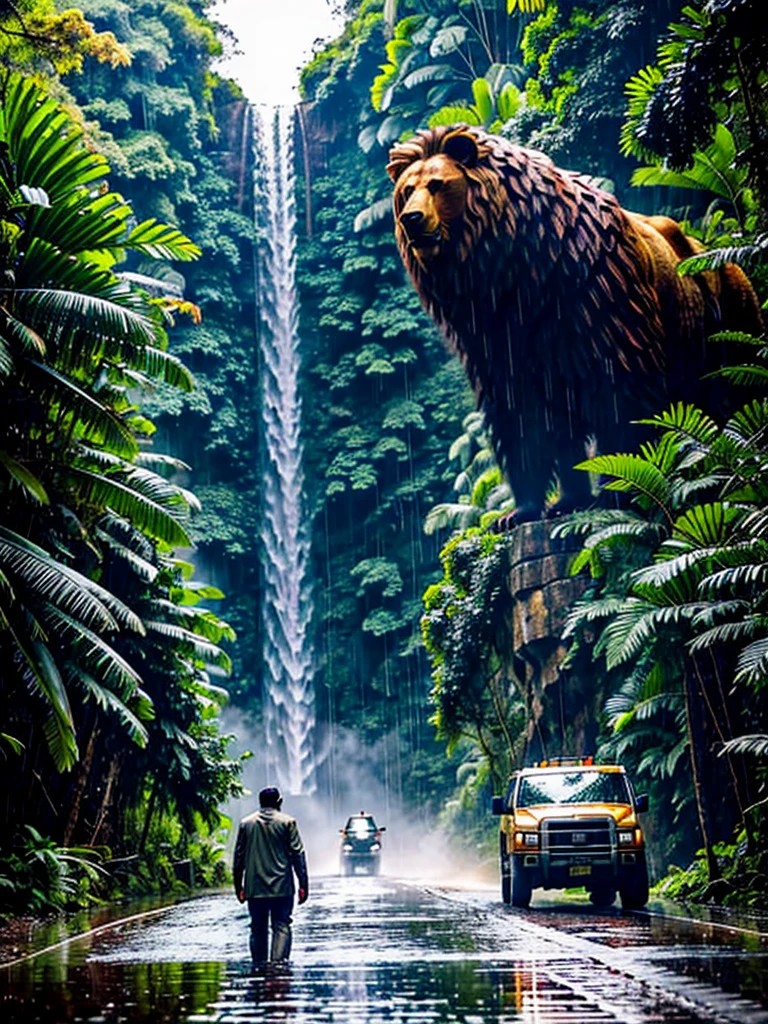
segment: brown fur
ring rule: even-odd
[[[545,490],[556,466],[571,505],[587,502],[586,475],[568,472],[584,455],[584,438],[595,434],[603,451],[637,445],[628,422],[660,411],[668,399],[705,399],[699,380],[719,356],[718,347],[706,344],[706,336],[718,330],[762,331],[759,306],[749,281],[733,264],[718,272],[685,277],[677,274],[679,260],[702,249],[668,217],[644,217],[621,209],[616,199],[576,173],[560,170],[542,153],[523,149],[478,128],[456,127],[424,131],[391,150],[388,171],[394,182],[396,235],[402,258],[423,303],[440,328],[450,349],[459,354],[484,410],[523,516],[540,514]]]

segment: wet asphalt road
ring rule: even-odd
[[[253,969],[248,958],[248,912],[229,895],[206,896],[178,905],[158,915],[95,934],[0,972],[0,1022],[53,1022],[239,1022],[364,1024],[487,1024],[519,1022],[533,1024],[579,1024],[717,1021],[768,1023],[768,938],[736,927],[724,929],[669,922],[657,916],[598,912],[585,903],[538,896],[529,912],[503,907],[496,890],[468,890],[360,876],[315,880],[309,904],[295,911],[293,960],[287,965]]]

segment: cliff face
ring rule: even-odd
[[[564,669],[567,645],[561,638],[568,614],[588,586],[587,576],[569,576],[569,564],[580,545],[576,538],[552,540],[548,523],[542,520],[523,524],[515,529],[512,536],[510,558],[511,564],[507,583],[512,602],[508,626],[514,671],[525,698],[528,714],[525,741],[529,759],[594,753],[599,706],[594,685],[594,665],[579,664]]]
[[[235,201],[237,212],[248,214],[252,209],[253,153],[253,118],[251,105],[244,99],[235,99],[230,103],[222,104],[217,110],[217,122],[220,134],[222,155],[222,172],[230,180],[236,183]]]

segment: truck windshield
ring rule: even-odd
[[[516,803],[519,808],[537,805],[591,803],[632,804],[625,776],[620,772],[579,771],[551,772],[524,776],[520,781]]]

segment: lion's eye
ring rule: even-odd
[[[409,184],[404,186],[402,193],[403,199],[407,202],[414,193],[414,186]]]
[[[429,192],[433,195],[437,194],[441,189],[443,185],[442,180],[437,179],[433,179],[429,181],[427,187]]]

